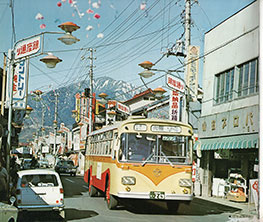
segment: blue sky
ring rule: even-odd
[[[88,78],[88,47],[96,47],[94,66],[94,78],[108,76],[118,80],[123,80],[138,86],[143,85],[138,75],[143,69],[137,65],[147,59],[154,63],[160,59],[165,51],[173,45],[182,35],[184,30],[180,15],[184,7],[184,0],[81,0],[75,1],[75,7],[69,4],[69,0],[14,0],[14,24],[16,41],[44,31],[60,31],[58,25],[67,21],[71,21],[82,27],[72,34],[81,40],[77,43],[67,47],[56,39],[61,35],[46,35],[45,40],[44,51],[50,52],[64,60],[54,69],[47,69],[43,63],[38,60],[44,56],[30,59],[29,90],[39,89],[46,91]],[[248,4],[253,0],[199,0],[198,2],[193,0],[192,11],[191,44],[201,46],[201,53],[203,52],[204,34],[206,32]],[[12,34],[11,11],[9,5],[9,0],[0,0],[0,26],[1,30],[0,41],[0,64],[3,68],[3,53],[12,47]],[[155,68],[166,70],[181,67],[180,62],[176,56],[164,56],[158,63]],[[161,78],[147,86],[152,88],[165,85],[165,79]],[[38,20],[34,17],[40,12],[45,19]],[[199,84],[202,85],[202,64],[199,75]],[[40,24],[46,24],[45,30],[40,28]],[[93,26],[92,31],[85,30],[89,26]],[[93,18],[96,13],[100,15],[99,19]],[[87,14],[88,9],[93,10],[93,14]],[[103,34],[103,38],[97,38],[98,34]],[[146,5],[144,11],[139,7]],[[56,4],[61,2],[61,8]],[[82,17],[77,13],[84,13]]]

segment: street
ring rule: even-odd
[[[105,221],[124,221],[128,222],[145,221],[158,222],[162,221],[193,222],[213,221],[214,222],[230,221],[229,216],[239,209],[231,208],[225,206],[195,198],[190,205],[180,205],[179,209],[177,213],[172,213],[167,210],[164,202],[157,202],[133,200],[122,200],[121,205],[118,209],[110,211],[107,207],[103,197],[96,197],[90,198],[88,194],[88,188],[81,176],[72,177],[64,175],[61,176],[64,188],[65,196],[65,220],[57,214],[49,212],[41,212],[19,213],[18,222],[26,222],[30,221],[34,222],[43,221],[77,221],[75,222],[94,221],[98,222]]]

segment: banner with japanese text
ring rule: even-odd
[[[170,106],[169,111],[169,119],[172,120],[176,121],[180,121],[180,97],[178,92],[173,90],[171,90],[169,105]]]
[[[7,101],[6,106],[8,109],[10,102],[10,87],[11,89],[10,83],[12,80],[12,72],[13,71],[13,80],[12,84],[13,92],[13,109],[22,110],[20,109],[25,110],[27,105],[28,84],[28,67],[29,63],[28,59],[26,60],[22,60],[16,64],[15,68],[12,71],[12,68],[13,67],[9,67],[8,71],[7,96]]]
[[[187,56],[187,68],[186,83],[187,87],[188,85],[190,95],[192,96],[193,101],[197,101],[198,83],[199,64],[199,59],[200,47],[198,46],[189,46]]]

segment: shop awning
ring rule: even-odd
[[[258,134],[248,134],[244,135],[234,136],[215,138],[204,139],[200,139],[195,143],[194,147],[195,151],[197,147],[200,143],[201,145],[201,150],[209,150],[228,149],[243,149],[254,148],[258,148]]]

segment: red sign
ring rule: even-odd
[[[169,118],[170,120],[179,121],[180,117],[180,98],[179,93],[175,91],[171,91],[170,97],[170,101]]]
[[[167,86],[171,88],[180,92],[184,92],[185,90],[185,85],[184,81],[176,77],[169,74],[167,74],[167,83],[166,81]]]

